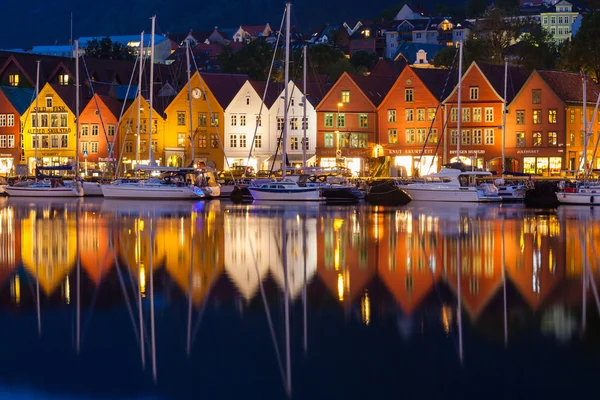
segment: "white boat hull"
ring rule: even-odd
[[[85,194],[83,190],[78,190],[72,187],[63,186],[54,188],[50,187],[38,187],[16,186],[8,186],[3,189],[9,196],[16,197],[45,197],[43,198],[52,197],[81,197]]]
[[[505,200],[524,200],[526,193],[528,189],[526,187],[518,185],[516,186],[511,186],[500,185],[498,188],[498,194]]]
[[[83,184],[84,194],[86,197],[91,196],[103,196],[103,193],[101,188],[101,184],[97,182],[88,182],[84,181]]]
[[[261,188],[249,187],[249,190],[254,200],[275,201],[323,201],[325,200],[321,195],[319,188],[311,187],[304,187],[297,189],[287,189],[279,191],[274,191],[266,190]]]
[[[556,193],[558,201],[562,204],[585,205],[592,206],[596,205],[600,205],[600,190],[598,190],[596,194],[596,191],[577,192],[573,193],[567,192],[560,192]]]
[[[179,187],[171,186],[146,186],[142,184],[108,184],[100,186],[104,197],[109,198],[151,199],[157,199],[161,200],[172,199],[201,199],[207,197],[204,191],[200,188],[193,186],[183,186]]]
[[[502,197],[495,195],[485,195],[475,188],[442,188],[426,187],[431,185],[410,184],[398,186],[411,196],[414,201],[428,201],[451,202],[498,202],[502,201]]]

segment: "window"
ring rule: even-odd
[[[279,117],[277,117],[277,129],[278,131],[282,131],[284,127],[284,119]]]
[[[438,143],[438,135],[437,128],[432,128],[434,129],[431,129],[429,137],[429,142],[434,144]]]
[[[561,16],[558,17],[558,22],[559,24],[563,24],[563,17]]]
[[[553,16],[551,18],[551,24],[556,24],[556,18],[557,17]]]
[[[450,114],[450,121],[453,122],[457,122],[458,120],[458,109],[456,108],[452,108]]]
[[[325,113],[324,116],[324,126],[327,127],[333,127],[334,125],[334,114],[332,113]]]
[[[250,105],[250,99],[248,96],[246,99],[246,105]]]
[[[40,126],[43,127],[48,127],[48,115],[46,114],[41,114],[40,117]]]
[[[299,148],[299,144],[298,137],[294,136],[293,136],[291,137],[290,138],[290,149],[293,150],[298,150]]]
[[[474,129],[473,132],[473,144],[476,145],[480,145],[483,143],[482,140],[482,130],[480,129]]]
[[[548,21],[548,17],[544,17],[543,20],[543,24],[546,25],[547,25]]]
[[[302,120],[302,129],[304,130],[308,129],[308,117],[303,117]]]
[[[417,121],[425,121],[425,108],[417,108]]]
[[[437,109],[435,108],[428,108],[428,121],[433,121],[435,118]]]
[[[61,137],[61,147],[64,148],[68,148],[68,139],[69,135],[65,134],[62,134]]]
[[[198,114],[198,126],[202,127],[206,127],[207,125],[207,114],[203,112],[199,113]]]
[[[489,129],[489,128],[484,130],[484,135],[485,145],[494,145],[494,129]]]
[[[451,145],[457,145],[458,143],[458,132],[456,129],[452,129],[450,132],[451,140],[450,139]]]
[[[217,113],[211,113],[211,121],[210,123],[211,127],[219,127],[219,117]]]
[[[6,114],[0,114],[0,127],[2,127],[6,126]]]
[[[56,135],[51,135],[51,148],[58,148],[59,146],[59,136],[55,134]]]
[[[185,140],[186,134],[184,133],[177,133],[177,147],[185,147]]]
[[[208,146],[208,144],[207,135],[203,134],[202,133],[199,137],[198,142],[199,148],[207,148]]]
[[[17,74],[13,74],[9,75],[9,85],[12,86],[18,86],[19,84],[19,75]]]
[[[230,147],[232,148],[236,148],[237,146],[237,135],[233,134],[231,135],[230,136]]]
[[[388,122],[393,123],[397,122],[396,121],[396,110],[389,110],[387,111],[388,117]]]
[[[231,115],[231,126],[236,126],[237,124],[237,115],[233,114],[235,115]]]
[[[294,104],[294,100],[293,96],[290,100],[290,104],[293,108]]]
[[[414,121],[414,109],[405,109],[405,120],[406,122],[410,122]]]
[[[255,138],[255,145],[254,143],[255,148],[262,148],[262,135],[256,135]]]
[[[57,114],[50,114],[50,127],[58,127],[59,125],[59,119]]]
[[[296,117],[292,117],[294,118],[290,118],[290,129],[293,130],[298,130],[298,118]]]
[[[461,144],[466,145],[470,145],[471,143],[471,138],[470,131],[468,130],[462,130],[461,135]]]
[[[548,112],[548,122],[552,124],[558,123],[557,122],[557,110],[555,109],[549,109]]]
[[[350,91],[345,90],[341,92],[341,102],[344,103],[349,103],[350,101]]]
[[[60,121],[60,127],[67,127],[68,125],[68,114],[64,113],[63,113],[59,115]]]
[[[388,129],[388,143],[391,144],[396,144],[398,143],[397,130],[398,129]]]
[[[39,148],[39,135],[32,135],[32,148]]]
[[[240,126],[246,126],[246,115],[240,115]]]
[[[91,127],[91,136],[98,136],[99,134],[99,125],[97,124],[92,124]]]
[[[31,117],[31,126],[35,128],[36,127],[38,126],[38,115],[36,114],[32,114]]]
[[[61,74],[58,76],[59,80],[59,84],[62,85],[68,85],[69,81],[69,75],[67,74]]]
[[[256,115],[256,126],[261,127],[262,125],[262,116],[258,115]]]
[[[107,135],[112,137],[113,136],[115,135],[116,129],[115,125],[111,124],[108,124],[110,125],[107,125]]]
[[[553,147],[557,146],[558,144],[558,136],[557,132],[551,131],[549,131],[547,136],[548,138],[548,146]]]
[[[7,139],[6,135],[0,135],[0,148],[6,148],[7,143],[6,139]]]
[[[416,143],[415,130],[416,129],[406,129],[405,132],[405,140],[407,144],[412,144]]]
[[[472,112],[472,121],[475,122],[481,122],[482,120],[482,109],[479,107],[473,107]]]
[[[526,147],[525,132],[516,132],[516,147]]]
[[[535,147],[541,147],[542,145],[542,133],[540,132],[533,132],[533,139],[532,146]]]
[[[485,107],[485,122],[494,122],[494,109],[491,107]]]
[[[325,133],[324,136],[324,147],[327,148],[333,148],[334,146],[334,134],[332,133]]]
[[[470,122],[470,108],[462,108],[462,121],[465,122]]]
[[[346,123],[345,114],[341,113],[338,113],[338,127],[345,127],[346,125]]]
[[[368,126],[368,115],[366,114],[359,114],[359,127],[362,128],[367,128]]]
[[[8,142],[7,147],[10,148],[14,148],[15,146],[15,135],[8,135]]]
[[[91,147],[91,153],[93,154],[97,154],[98,152],[98,142],[92,142],[90,143]]]
[[[88,136],[89,134],[89,125],[85,124],[84,124],[82,125],[81,126],[81,136]]]
[[[417,135],[417,141],[420,143],[425,143],[425,142],[427,138],[427,129],[423,128],[419,128],[416,133]]]
[[[14,126],[14,114],[7,114],[7,126],[12,127]]]
[[[185,112],[178,111],[177,114],[177,125],[180,126],[185,126]]]
[[[584,131],[580,131],[580,144],[582,147],[585,143],[585,138]]]
[[[89,151],[89,142],[81,142],[81,152],[84,153]]]
[[[220,143],[218,135],[213,134],[213,135],[210,136],[210,144],[211,148],[219,148]]]
[[[478,100],[479,98],[479,88],[477,87],[470,87],[470,100]]]
[[[571,146],[575,146],[576,140],[575,134],[574,131],[571,130],[569,133],[569,145]]]
[[[49,109],[53,108],[53,101],[52,97],[46,97],[46,108],[51,108]]]
[[[246,135],[240,135],[240,148],[246,148],[247,144],[247,139]]]
[[[538,109],[537,110],[533,110],[533,124],[541,124],[542,122],[542,110]]]
[[[414,89],[410,88],[406,88],[408,89],[405,89],[405,102],[413,102],[414,98]]]
[[[126,141],[125,144],[125,152],[128,153],[132,153],[133,151],[132,141]]]
[[[304,150],[309,150],[309,138],[307,137],[302,139],[303,147]]]
[[[532,89],[532,104],[541,104],[541,89]]]

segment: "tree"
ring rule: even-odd
[[[135,57],[133,49],[119,42],[113,42],[110,37],[106,37],[99,40],[98,39],[94,39],[88,42],[85,51],[86,57],[115,59],[120,60],[133,60]]]
[[[273,56],[273,46],[266,41],[258,39],[243,45],[236,53],[230,46],[225,46],[224,50],[219,56],[219,63],[222,71],[228,73],[234,73],[247,74],[251,79],[256,80],[263,81],[267,80]],[[276,72],[276,67],[273,71]]]
[[[466,5],[466,16],[473,18],[478,17],[482,15],[486,12],[487,8],[487,0],[467,0]]]
[[[516,44],[507,49],[506,54],[513,62],[524,66],[530,71],[542,68],[555,68],[559,57],[559,50],[551,34],[539,25],[536,25],[527,32],[522,34]]]
[[[373,68],[379,59],[379,56],[375,53],[364,51],[358,51],[351,55],[350,62],[354,68],[359,69],[369,70]]]
[[[588,73],[598,83],[600,79],[600,48],[597,44],[597,41],[600,36],[600,11],[595,11],[588,14],[584,17],[580,28],[570,42],[567,42],[561,50],[561,56],[560,65],[564,68],[578,73],[582,69]]]

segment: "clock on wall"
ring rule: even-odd
[[[198,99],[200,98],[202,93],[200,89],[198,88],[194,88],[192,91],[192,97],[196,99]]]

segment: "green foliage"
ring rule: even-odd
[[[365,70],[369,70],[374,67],[378,60],[379,60],[379,56],[377,54],[365,51],[358,51],[351,55],[350,63],[353,67],[357,69],[362,68]]]
[[[99,40],[98,39],[94,39],[88,42],[85,51],[86,57],[115,59],[120,60],[133,60],[135,57],[132,49],[125,44],[118,42],[113,42],[110,37],[106,37]]]
[[[600,79],[600,47],[596,44],[600,35],[600,11],[596,11],[588,14],[583,18],[581,27],[570,42],[565,43],[561,51],[561,67],[576,72],[582,69],[586,72],[598,83]]]
[[[508,55],[513,61],[525,67],[530,71],[541,68],[555,68],[559,57],[559,48],[555,43],[551,34],[539,25],[535,25],[525,33],[520,36],[518,41],[515,45],[508,49]]]
[[[246,74],[253,80],[265,81],[267,79],[273,55],[273,48],[270,44],[263,40],[255,40],[246,44],[235,53],[230,46],[225,46],[224,51],[220,54],[219,59],[221,70],[226,73],[235,73]]]

